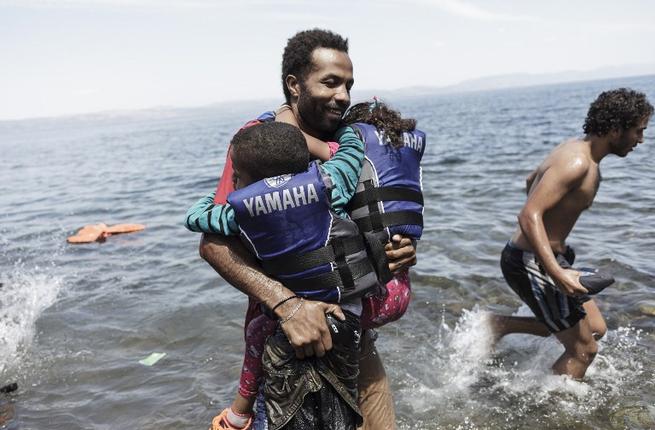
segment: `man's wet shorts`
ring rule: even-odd
[[[545,324],[553,334],[574,326],[587,315],[582,305],[589,297],[577,298],[566,295],[559,290],[552,279],[538,262],[534,254],[516,247],[512,242],[508,242],[501,255],[501,269],[508,284],[530,308],[538,320]],[[559,259],[564,258],[571,266],[575,258],[575,254],[572,248],[568,247],[566,253],[555,255]]]

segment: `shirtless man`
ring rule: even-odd
[[[643,133],[653,112],[653,107],[642,93],[623,88],[601,93],[590,106],[583,129],[586,134],[585,138],[567,140],[556,147],[526,180],[528,198],[518,217],[519,225],[511,239],[502,252],[501,265],[504,277],[510,286],[531,309],[536,317],[522,317],[492,316],[492,322],[498,338],[511,333],[523,333],[546,337],[553,333],[565,347],[565,351],[552,366],[554,374],[565,374],[577,379],[583,378],[598,349],[597,342],[606,332],[606,324],[595,302],[587,295],[588,291],[579,282],[579,272],[561,267],[558,258],[572,264],[576,254],[565,242],[580,214],[592,204],[601,180],[599,164],[609,153],[624,157],[643,141]]]

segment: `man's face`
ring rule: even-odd
[[[647,127],[649,118],[644,118],[635,126],[621,132],[618,136],[617,140],[611,143],[612,152],[620,157],[624,157],[635,148],[638,144],[643,142],[643,135],[644,131]]]
[[[330,137],[336,130],[343,114],[350,104],[350,90],[354,82],[353,77],[353,66],[347,53],[336,50],[325,48],[316,48],[312,54],[312,66],[304,80],[299,83],[299,91],[297,105],[299,115],[302,121],[302,125],[307,133],[324,138]]]

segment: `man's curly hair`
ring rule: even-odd
[[[602,92],[594,102],[590,106],[583,128],[584,132],[589,135],[605,136],[610,132],[614,130],[623,131],[635,126],[642,120],[650,117],[653,113],[653,106],[649,103],[644,94],[627,88],[620,88],[614,90]]]
[[[374,126],[388,138],[394,148],[398,148],[403,146],[402,133],[408,131],[413,131],[416,126],[416,119],[403,119],[399,112],[392,109],[382,102],[376,100],[373,102],[366,102],[353,105],[346,113],[342,121],[346,124],[352,124],[358,122],[369,124]]]
[[[315,49],[320,48],[326,48],[348,53],[348,40],[343,38],[339,35],[327,30],[317,29],[313,29],[299,32],[289,39],[283,53],[282,66],[282,84],[286,102],[290,104],[290,92],[286,84],[286,76],[293,75],[301,82],[303,82],[312,65],[312,54]]]

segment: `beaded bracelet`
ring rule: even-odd
[[[282,325],[292,319],[295,315],[300,309],[303,303],[304,299],[300,297],[300,300],[296,306],[285,318],[280,321],[281,326]]]
[[[282,300],[275,305],[271,310],[271,312],[273,312],[279,307],[283,304],[290,300],[295,298],[299,298],[300,297],[296,295],[292,295]]]

